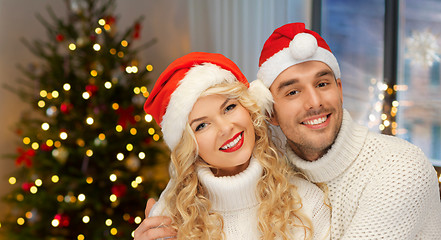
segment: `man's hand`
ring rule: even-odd
[[[172,239],[176,239],[176,231],[168,225],[172,224],[171,223],[171,219],[169,217],[161,216],[152,217],[148,217],[151,209],[156,202],[154,199],[150,198],[147,202],[145,213],[145,219],[140,224],[134,233],[134,240],[151,240],[161,238]]]

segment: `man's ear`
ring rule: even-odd
[[[269,123],[275,126],[279,126],[279,124],[277,118],[276,113],[273,111],[271,115],[269,117]]]

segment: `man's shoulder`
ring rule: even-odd
[[[382,151],[389,154],[415,154],[421,157],[425,157],[423,151],[417,146],[405,140],[395,136],[387,135],[370,131],[369,132],[365,144],[364,148],[367,149],[371,148],[374,146],[376,147],[372,150]]]
[[[434,170],[432,165],[427,157],[419,147],[403,139],[393,136],[370,132],[369,132],[363,151],[365,155],[369,155],[373,158],[371,160],[375,162],[377,170],[390,171],[400,171],[407,172],[407,174],[429,175],[433,175]]]
[[[406,140],[403,139],[396,136],[389,135],[372,131],[373,130],[369,130],[368,133],[368,138],[377,138],[387,142],[393,143],[397,142],[401,144],[406,144],[415,146],[415,145],[411,143]]]

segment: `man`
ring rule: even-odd
[[[262,50],[259,65],[258,78],[272,93],[274,100],[271,121],[286,154],[297,170],[301,171],[311,181],[323,187],[328,196],[332,210],[331,225],[331,239],[425,239],[441,239],[441,205],[436,172],[430,163],[419,148],[401,139],[371,132],[365,127],[357,125],[343,107],[342,86],[338,63],[325,41],[316,33],[306,29],[304,23],[291,23],[276,29],[267,40]],[[168,228],[155,228],[160,223],[167,224],[167,218],[158,218],[145,219],[143,224],[151,226],[149,236],[160,237],[174,235]],[[146,213],[148,213],[153,201],[147,203]]]
[[[283,132],[282,139],[287,141],[285,150],[288,158],[310,181],[326,186],[332,210],[331,227],[331,239],[441,239],[441,206],[436,171],[419,148],[401,139],[371,132],[365,127],[357,125],[343,107],[342,86],[338,63],[325,41],[316,33],[306,29],[304,23],[291,23],[283,26],[275,30],[265,43],[260,57],[258,77],[270,90],[274,99],[274,106],[271,122]]]

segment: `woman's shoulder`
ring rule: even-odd
[[[164,201],[161,197],[153,206],[151,210],[150,209],[149,217],[158,216],[162,216],[164,215],[165,205]]]
[[[303,213],[311,219],[314,229],[314,235],[313,239],[330,239],[330,226],[331,210],[327,200],[324,192],[315,184],[307,180],[301,176],[296,176],[291,179],[291,183],[297,187],[297,191],[301,198],[302,204],[302,209]]]
[[[165,211],[166,207],[165,196],[168,190],[169,192],[171,187],[174,181],[170,180],[166,187],[160,195],[159,199],[158,200],[154,205],[151,210],[149,214],[149,217],[156,216],[163,216],[168,214]]]
[[[291,178],[291,184],[295,185],[298,193],[302,199],[302,202],[307,202],[311,203],[316,201],[319,202],[323,202],[324,198],[324,192],[315,184],[309,181],[300,175],[296,175]]]

